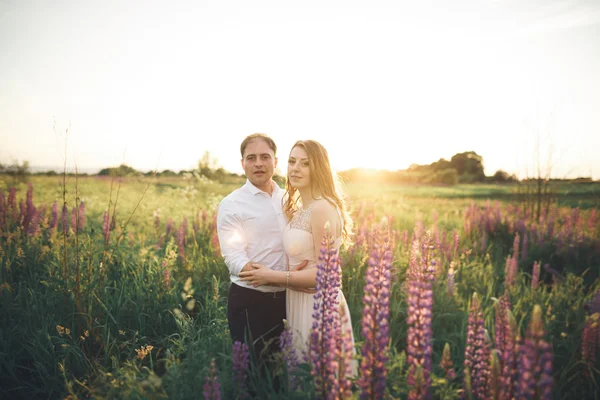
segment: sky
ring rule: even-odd
[[[226,1],[0,0],[0,164],[28,160],[33,167],[56,167],[64,164],[87,171],[125,163],[139,170],[193,169],[207,150],[226,171],[241,173],[239,145],[246,135],[260,131],[272,136],[278,145],[279,169],[284,172],[288,153],[296,139],[315,139],[327,147],[334,169],[343,170],[356,167],[393,170],[404,169],[413,164],[428,164],[464,151],[475,151],[484,158],[485,173],[491,175],[499,169],[522,176],[533,175],[538,157],[543,168],[555,177],[591,176],[600,180],[600,25],[600,2],[596,0],[568,1],[551,0],[363,1]]]

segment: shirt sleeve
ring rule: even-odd
[[[217,231],[222,255],[231,275],[238,276],[244,266],[251,261],[248,257],[246,250],[247,244],[247,238],[242,226],[242,223],[239,217],[234,211],[233,205],[229,202],[222,202],[219,207],[217,217]]]

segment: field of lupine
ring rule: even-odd
[[[518,201],[514,186],[419,187],[347,185],[356,226],[354,244],[337,255],[324,237],[317,286],[318,308],[314,310],[314,329],[309,354],[298,360],[290,350],[290,332],[284,331],[276,372],[286,383],[276,393],[270,381],[251,376],[247,346],[230,340],[226,318],[227,270],[219,254],[214,218],[219,200],[236,187],[192,179],[146,180],[87,177],[83,178],[34,177],[29,184],[13,185],[0,179],[0,399],[38,398],[247,399],[251,384],[257,398],[562,399],[600,399],[600,185],[562,185],[549,211],[538,220],[527,204]],[[353,350],[339,320],[334,292],[341,284],[350,308],[356,345]],[[358,376],[349,376],[352,357],[359,363]]]

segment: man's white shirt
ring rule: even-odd
[[[286,223],[282,207],[282,200],[284,192],[275,182],[271,181],[274,188],[272,195],[262,191],[247,180],[245,185],[226,196],[219,205],[217,219],[217,229],[222,254],[230,273],[231,281],[240,286],[266,292],[282,291],[282,287],[262,285],[256,288],[240,280],[239,274],[244,266],[250,261],[264,265],[274,270],[285,271],[287,261],[284,250],[283,241],[283,233]]]

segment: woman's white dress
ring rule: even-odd
[[[317,268],[318,260],[318,255],[315,254],[314,243],[310,221],[313,202],[306,210],[296,212],[289,224],[285,227],[283,239],[284,248],[289,260],[289,266],[293,267],[308,259],[308,263],[305,269]],[[308,345],[313,324],[313,311],[314,299],[313,294],[287,289],[286,299],[287,320],[292,333],[294,347],[299,357],[303,357],[308,352]],[[339,294],[340,311],[346,314],[341,319],[343,324],[342,331],[346,331],[347,326],[352,333],[349,309],[340,287]],[[339,249],[341,242],[341,237],[335,241],[334,246]],[[352,334],[352,342],[354,345],[354,338]]]

